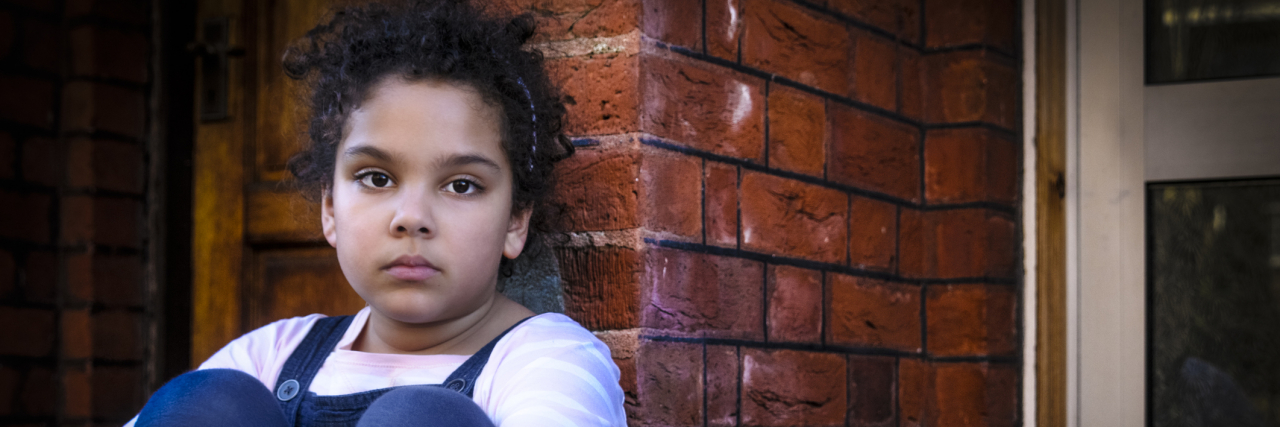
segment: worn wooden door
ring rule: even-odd
[[[320,234],[318,206],[308,204],[290,188],[286,162],[305,138],[305,123],[295,84],[283,74],[280,59],[286,45],[316,24],[329,7],[330,1],[308,0],[200,0],[196,25],[204,46],[213,46],[220,30],[226,33],[226,44],[206,49],[197,70],[197,125],[194,158],[194,188],[192,363],[197,366],[231,339],[278,319],[315,313],[352,314],[364,305],[342,276],[334,253]],[[220,104],[225,105],[225,114],[208,113]],[[226,77],[225,90],[220,93],[218,78]]]

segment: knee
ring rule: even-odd
[[[493,426],[492,422],[479,406],[466,396],[452,390],[436,386],[407,386],[397,388],[380,397],[368,409],[360,421],[359,426],[386,426],[421,425],[422,420],[433,420],[434,425],[477,426]]]
[[[230,369],[209,369],[188,372],[175,378],[157,391],[156,395],[165,394],[160,397],[182,400],[191,400],[198,401],[203,406],[215,405],[220,402],[242,398],[256,398],[265,395],[270,398],[270,393],[259,380],[241,371]]]
[[[277,405],[266,387],[257,379],[243,372],[229,369],[209,369],[189,372],[181,375],[168,382],[153,394],[139,415],[138,425],[172,425],[169,421],[179,419],[189,420],[222,414],[238,412],[247,407],[258,407],[273,408]]]

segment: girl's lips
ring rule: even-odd
[[[423,281],[439,273],[438,269],[423,257],[417,256],[403,255],[383,268],[388,274],[397,279],[405,281]]]
[[[415,266],[399,264],[400,265],[393,265],[385,269],[390,276],[403,281],[423,281],[437,274],[439,270],[424,266]]]

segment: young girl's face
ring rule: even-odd
[[[323,231],[328,242],[336,248],[342,271],[355,290],[377,314],[403,323],[422,324],[452,320],[475,312],[496,297],[496,282],[501,256],[513,258],[521,252],[527,235],[528,213],[512,213],[513,175],[501,145],[499,109],[484,102],[477,91],[463,85],[428,80],[410,82],[393,76],[374,88],[371,96],[349,116],[337,154],[333,186],[324,199],[322,210]]]

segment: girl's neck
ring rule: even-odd
[[[352,346],[352,350],[375,353],[431,355],[436,354],[473,354],[516,322],[533,315],[531,311],[500,294],[496,294],[495,298],[467,316],[429,324],[408,324],[388,318],[372,310],[364,327]]]

